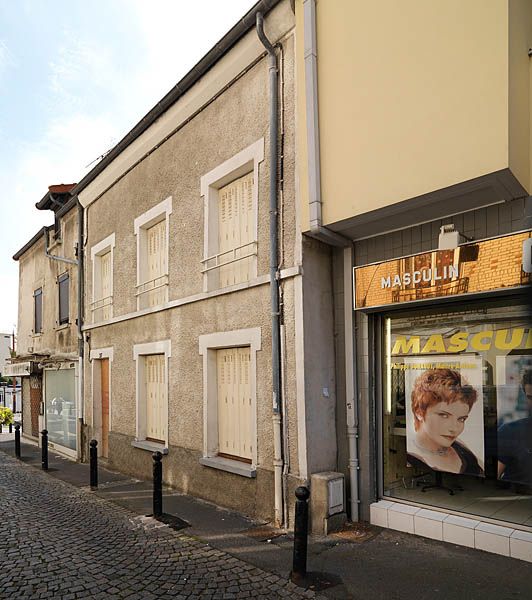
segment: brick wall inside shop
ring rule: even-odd
[[[355,245],[355,266],[388,260],[394,258],[437,249],[439,232],[442,225],[452,223],[459,232],[473,240],[479,240],[502,235],[527,229],[526,208],[526,199],[517,199],[512,201],[486,207],[405,229],[358,241]],[[392,222],[390,228],[394,227]]]

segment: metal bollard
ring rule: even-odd
[[[42,468],[44,470],[48,470],[48,431],[44,428],[41,433],[42,438],[41,439],[41,446]]]
[[[153,461],[153,515],[155,518],[159,518],[163,515],[162,504],[162,454],[158,451],[152,454]]]
[[[97,446],[98,442],[94,439],[92,439],[89,444],[90,446],[90,486],[92,490],[97,489],[98,485],[98,465]]]
[[[310,492],[307,487],[301,486],[295,490],[296,499],[295,514],[294,541],[293,556],[293,565],[291,575],[291,580],[295,583],[301,582],[307,575],[307,550],[308,528],[308,505],[307,501],[310,496]]]
[[[16,458],[20,459],[21,457],[21,450],[20,429],[20,424],[16,422],[15,427],[15,454]]]
[[[10,423],[9,426],[9,433],[12,433],[12,423]]]

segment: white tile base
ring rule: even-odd
[[[475,548],[481,550],[506,556],[510,556],[510,538],[496,535],[491,533],[475,530]]]
[[[410,505],[384,500],[370,505],[370,522],[378,526],[414,534],[433,539],[512,557],[532,563],[532,533],[492,524],[473,519],[427,509],[422,509]]]
[[[511,557],[532,563],[532,533],[525,532],[516,529],[510,537],[510,555]]]
[[[397,503],[388,509],[388,527],[400,531],[408,533],[414,533],[414,515],[421,509],[411,506]]]
[[[423,509],[421,509],[414,517],[414,533],[421,536],[442,541],[443,539],[443,521],[446,516],[445,514]]]

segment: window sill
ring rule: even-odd
[[[250,464],[220,457],[204,457],[199,459],[200,464],[209,467],[221,470],[239,475],[250,478],[256,478],[256,468]]]
[[[149,451],[154,452],[159,451],[164,455],[168,455],[168,447],[166,447],[162,444],[157,443],[146,440],[135,440],[131,442],[132,446],[140,449]]]

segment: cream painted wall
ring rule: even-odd
[[[512,166],[525,189],[530,186],[527,118],[523,121],[526,108],[524,66],[522,55],[512,61],[519,80],[509,88],[509,27],[520,35],[510,50],[510,55],[523,51],[513,47],[523,44],[532,9],[532,2],[517,0],[509,16],[508,0],[447,0],[443,2],[416,0],[334,0],[317,0],[317,46],[322,195],[324,224],[328,224]],[[308,230],[305,113],[302,92],[298,96],[298,127],[299,179],[303,230]],[[303,0],[296,1],[297,63],[298,90],[304,90]],[[514,114],[509,125],[509,101]]]
[[[77,354],[77,266],[53,260],[44,255],[44,236],[29,249],[19,258],[19,303],[18,326],[18,355],[22,356],[33,353],[52,354]],[[77,208],[73,208],[62,219],[62,243],[57,245],[50,250],[52,254],[74,259],[75,255],[74,245],[77,241]],[[70,285],[69,325],[58,327],[58,294],[57,277],[68,270]],[[40,287],[43,289],[43,333],[34,335],[34,291]]]

